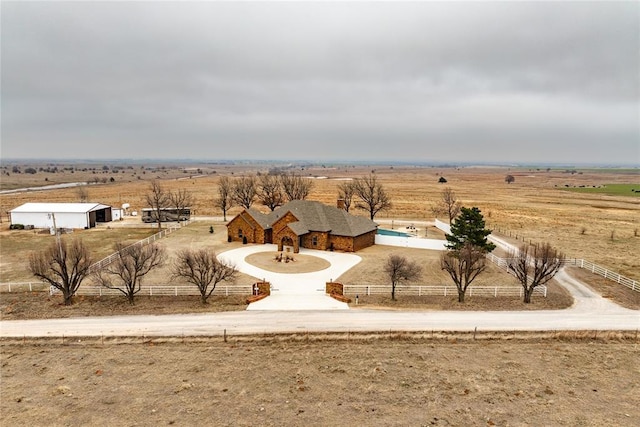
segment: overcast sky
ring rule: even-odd
[[[448,2],[351,2],[242,2],[1,2],[1,158],[116,158],[287,159],[363,161],[378,160],[433,162],[534,162],[640,164],[640,2]]]

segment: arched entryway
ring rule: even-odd
[[[291,247],[294,253],[298,253],[299,251],[299,246],[296,238],[296,240],[289,236],[283,236],[278,244],[278,251],[284,251],[286,246],[287,247]]]

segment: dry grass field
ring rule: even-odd
[[[382,220],[388,219],[433,220],[431,209],[445,186],[451,187],[466,206],[478,206],[484,214],[489,227],[527,242],[549,242],[564,251],[569,258],[584,258],[634,279],[640,279],[640,194],[614,195],[568,191],[566,187],[595,186],[611,183],[640,185],[640,170],[590,169],[571,174],[564,170],[549,170],[484,167],[445,168],[398,166],[342,166],[333,167],[311,166],[295,169],[298,173],[314,177],[314,188],[309,199],[334,204],[340,180],[362,176],[374,171],[392,197],[393,208],[377,217]],[[149,179],[159,179],[168,190],[187,189],[196,196],[196,215],[222,215],[214,206],[219,176],[239,176],[243,174],[266,173],[270,165],[227,165],[223,164],[181,165],[167,165],[126,168],[118,174],[102,173],[100,164],[95,175],[89,170],[50,174],[39,172],[33,175],[21,173],[2,177],[2,189],[59,182],[79,181],[114,176],[114,182],[91,184],[88,188],[89,200],[117,206],[127,202],[135,211],[145,207],[144,199]],[[5,227],[7,220],[6,211],[28,201],[78,201],[77,188],[0,194],[0,209]],[[507,173],[513,175],[516,182],[507,185],[503,179]],[[442,175],[448,180],[446,184],[437,183]],[[239,209],[233,208],[230,215],[237,213]]]
[[[414,283],[424,285],[452,285],[451,279],[439,268],[439,252],[404,248],[392,248],[385,246],[374,246],[359,252],[363,260],[336,280],[348,284],[389,286],[389,294],[360,297],[358,306],[352,301],[351,308],[366,308],[440,310],[498,310],[529,309],[533,310],[566,308],[572,304],[572,299],[560,286],[550,282],[547,298],[534,297],[532,304],[523,304],[520,298],[504,297],[499,298],[467,296],[465,304],[459,304],[455,295],[444,297],[402,297],[402,285],[398,289],[398,301],[391,301],[389,284],[383,272],[383,265],[389,253],[397,253],[419,262],[423,269],[422,277]],[[119,296],[103,297],[80,296],[76,298],[77,304],[67,307],[62,305],[61,297],[39,292],[29,293],[0,293],[0,318],[6,320],[16,319],[70,317],[91,315],[136,314],[156,314],[206,312],[246,309],[245,298],[217,297],[212,299],[208,305],[203,307],[197,297],[137,297],[135,306],[128,305],[124,298]],[[237,242],[227,243],[224,223],[216,221],[196,221],[170,234],[158,242],[167,249],[168,259],[165,264],[145,276],[144,283],[161,285],[177,283],[171,277],[171,264],[176,251],[186,248],[196,249],[206,247],[219,253],[242,246]],[[255,255],[249,259],[253,264],[280,272],[288,271],[297,272],[316,270],[326,267],[326,261],[319,258],[295,254],[296,261],[290,264],[273,262],[273,253]],[[3,277],[13,277],[17,282],[33,280],[27,270],[24,254],[29,252],[15,250],[23,255],[13,255],[11,261],[3,265]],[[477,280],[477,285],[506,286],[519,286],[514,278],[490,264],[488,269]],[[115,236],[128,236],[132,229],[128,225],[129,219],[123,223],[116,223],[112,229],[80,230],[73,233],[80,236],[103,232]],[[261,279],[238,273],[234,283],[249,285]],[[51,235],[38,234],[30,237],[43,245],[51,243]],[[144,228],[143,238],[155,229]],[[10,236],[5,239],[10,245],[14,238]],[[17,236],[33,231],[19,231]],[[209,232],[210,226],[214,226],[214,233]],[[91,283],[90,277],[86,283]]]
[[[289,426],[395,426],[400,425],[423,426],[637,426],[640,415],[640,377],[638,344],[631,340],[607,339],[603,332],[595,340],[592,333],[580,339],[518,339],[511,337],[473,340],[455,335],[434,339],[400,335],[385,339],[374,335],[337,340],[323,337],[263,338],[232,337],[226,344],[221,339],[152,341],[124,344],[79,340],[62,344],[47,340],[1,343],[2,390],[0,409],[3,426],[140,426],[144,425]]]
[[[0,424],[42,426],[93,425],[125,426],[140,425],[327,425],[521,426],[526,425],[586,426],[636,426],[640,415],[640,379],[638,338],[588,333],[575,340],[554,337],[521,339],[509,336],[472,340],[467,336],[433,337],[399,334],[384,338],[374,334],[351,338],[307,337],[232,337],[225,343],[222,338],[145,340],[120,338],[103,342],[89,339],[60,343],[49,340],[0,340]],[[640,279],[639,238],[633,234],[640,225],[638,197],[569,192],[560,188],[567,184],[638,183],[637,171],[572,174],[562,172],[474,168],[350,167],[305,169],[304,173],[317,177],[311,199],[334,204],[339,179],[362,176],[373,169],[393,197],[394,207],[380,219],[432,220],[431,208],[444,187],[436,181],[442,175],[467,206],[480,206],[489,224],[511,239],[549,241],[573,257],[583,257],[634,278]],[[195,178],[197,172],[174,165],[159,169],[124,170],[112,183],[90,185],[90,200],[117,206],[126,202],[139,211],[150,178],[160,177],[167,189],[187,188],[197,196],[196,213],[203,218],[161,240],[171,256],[177,249],[208,247],[220,252],[241,245],[227,242],[223,223],[204,217],[222,215],[213,208],[218,176],[256,172],[255,165],[201,165],[202,177]],[[141,297],[133,307],[120,298],[78,297],[78,304],[68,307],[42,293],[0,294],[1,320],[96,315],[218,311],[245,309],[244,298],[215,298],[205,307],[194,298]],[[469,298],[462,307],[453,297],[403,298],[392,304],[387,296],[361,298],[359,307],[394,309],[524,309],[518,299]],[[8,231],[6,214],[0,232],[2,281],[28,279],[24,262],[27,253],[51,242],[53,237],[28,231]],[[114,241],[143,238],[155,231],[133,217],[112,226],[72,233],[87,240],[99,256],[109,253]],[[344,282],[382,284],[381,264],[390,249],[373,246],[361,252],[364,261],[338,279]],[[28,201],[79,201],[76,189],[0,194],[1,213]],[[450,281],[438,268],[436,252],[393,248],[424,265],[423,284],[439,284]],[[28,177],[34,185],[91,178],[91,171],[47,175],[47,183],[41,174],[2,177],[2,188],[20,188]],[[547,301],[535,297],[530,309],[567,307],[571,302],[565,291],[552,283]],[[492,268],[477,283],[514,285],[512,277]],[[170,264],[149,274],[147,284],[168,281]],[[587,276],[602,293],[613,298],[630,298],[627,293],[617,297],[608,284]],[[255,278],[240,274],[238,283],[251,283]],[[507,172],[517,177],[509,186],[503,180]]]
[[[433,220],[431,209],[445,186],[437,182],[440,176],[446,177],[447,183],[467,206],[480,206],[489,225],[500,235],[514,241],[548,241],[562,249],[570,257],[582,257],[636,279],[640,279],[640,237],[635,235],[640,224],[640,201],[639,197],[566,191],[564,186],[599,185],[610,183],[633,183],[640,179],[636,171],[588,171],[573,174],[562,171],[514,170],[500,168],[353,167],[336,168],[307,167],[297,173],[315,177],[311,199],[334,204],[340,180],[362,176],[374,171],[392,196],[394,206],[390,211],[381,213],[377,218],[384,221],[394,219]],[[117,206],[127,201],[135,211],[142,208],[149,178],[162,178],[162,185],[171,190],[187,188],[196,196],[195,212],[202,219],[169,236],[164,242],[171,260],[173,252],[181,248],[210,247],[219,252],[238,247],[238,243],[227,243],[224,223],[206,217],[221,215],[213,206],[219,175],[237,176],[244,174],[269,171],[267,166],[239,165],[201,165],[201,176],[189,175],[193,170],[175,165],[127,177],[128,181],[89,185],[89,199]],[[436,285],[447,284],[451,281],[438,267],[437,252],[406,249],[372,247],[360,252],[366,260],[337,280],[350,284],[386,284],[381,267],[389,252],[400,252],[424,266],[424,274],[418,283]],[[51,243],[51,236],[30,231],[10,231],[5,217],[0,234],[0,282],[34,280],[27,271],[25,261],[29,252]],[[80,237],[91,246],[95,259],[108,255],[116,241],[131,242],[152,234],[156,230],[135,217],[128,217],[125,221],[108,224],[92,230],[78,230],[64,238]],[[26,201],[78,201],[77,189],[66,189],[0,194],[0,204],[3,212]],[[612,291],[594,277],[585,277],[597,290],[629,307],[639,307],[637,295]],[[476,285],[517,285],[514,279],[491,266],[487,272],[478,278]],[[535,308],[561,308],[571,303],[563,290],[553,285],[549,288],[555,302],[542,304]],[[170,279],[170,260],[164,267],[154,271],[145,279],[146,283],[166,284]],[[3,177],[3,186],[8,179],[14,180],[13,186],[30,184],[21,180],[38,177],[39,173],[34,175],[22,174]],[[359,300],[365,307],[388,306],[388,302],[379,296]],[[420,307],[444,308],[449,305],[448,300],[438,302],[436,298],[428,301],[417,301]],[[63,176],[90,180],[92,173],[78,171],[73,174],[66,172]],[[401,298],[395,305],[406,309],[415,306],[416,301],[405,301]],[[488,303],[495,309],[509,308],[514,301],[507,303]],[[430,237],[442,238],[442,233],[431,226],[428,231]],[[506,184],[503,178],[507,172],[515,176],[515,184]],[[238,283],[251,283],[257,279],[238,275]],[[228,218],[240,211],[233,208]],[[215,233],[209,233],[209,226],[214,226]],[[476,306],[471,299],[466,307]]]
[[[35,230],[8,230],[5,226],[0,232],[0,237],[2,256],[0,260],[0,283],[31,281],[35,280],[27,270],[27,262],[28,256],[31,252],[41,250],[51,245],[54,241],[48,230],[43,231]],[[97,261],[114,253],[114,245],[119,242],[126,244],[131,244],[155,234],[156,230],[148,228],[97,228],[86,230],[77,230],[70,234],[65,234],[60,237],[64,240],[68,240],[80,237],[90,250],[94,260]]]

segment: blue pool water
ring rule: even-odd
[[[377,231],[377,234],[381,235],[392,236],[406,237],[410,237],[412,235],[407,233],[398,231],[385,229],[380,229],[380,227]]]

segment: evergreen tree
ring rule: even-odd
[[[487,240],[487,236],[491,234],[491,230],[485,228],[485,222],[480,210],[477,207],[469,208],[462,207],[459,214],[451,225],[451,234],[446,235],[447,242],[446,247],[451,250],[457,251],[461,250],[466,242],[481,250],[489,253],[495,249],[495,245]]]

